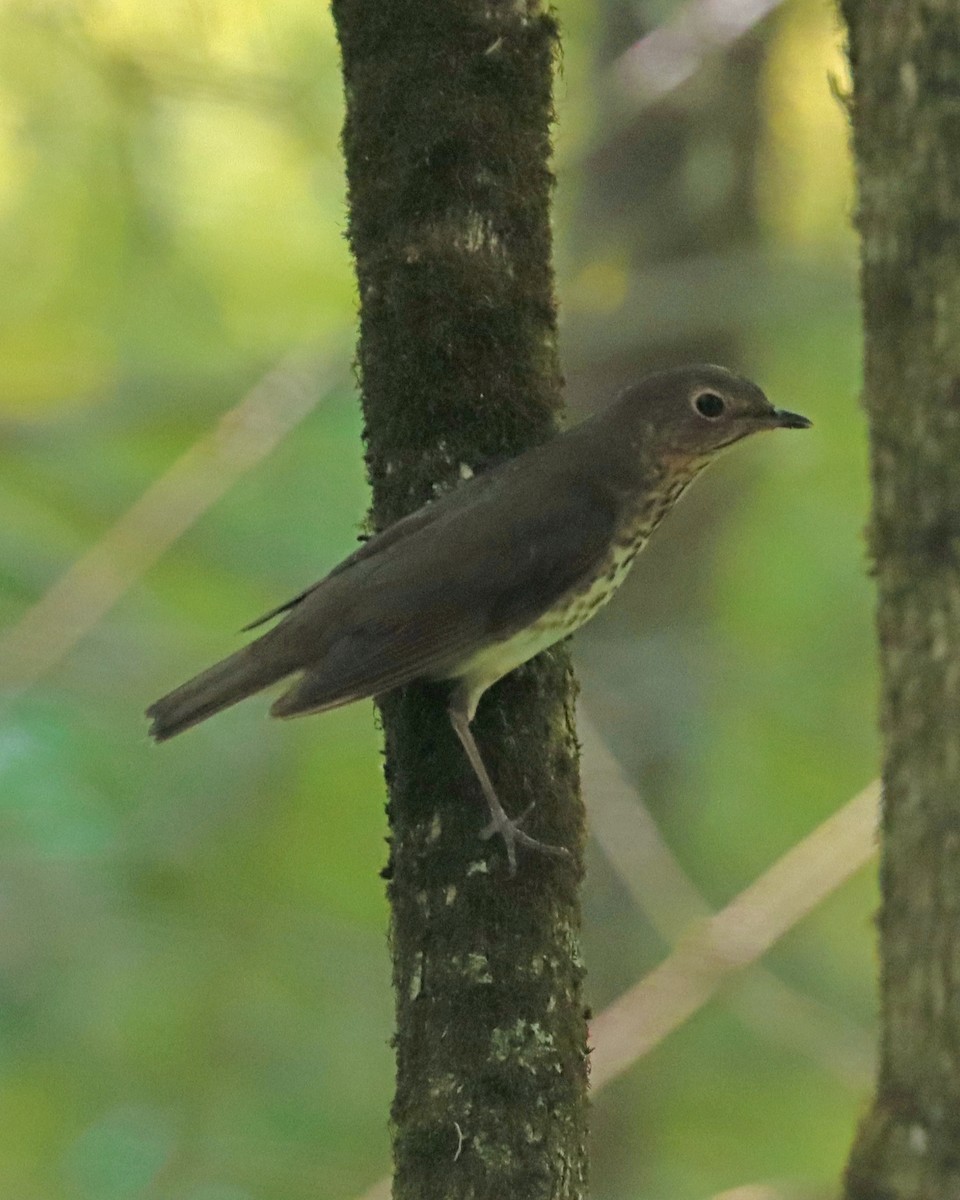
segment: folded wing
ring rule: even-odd
[[[545,508],[542,495],[528,499],[520,488],[512,512],[499,494],[494,512],[482,497],[474,506],[448,514],[376,556],[360,560],[303,598],[275,631],[285,644],[291,638],[306,644],[328,625],[333,593],[343,595],[338,614],[339,629],[324,641],[323,653],[305,667],[300,681],[277,701],[271,712],[285,717],[332,708],[363,697],[378,695],[419,678],[443,678],[445,670],[493,642],[506,640],[558,603],[570,589],[595,572],[608,554],[618,516],[610,503],[572,480]]]

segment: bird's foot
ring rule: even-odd
[[[521,845],[540,853],[554,857],[572,861],[572,856],[566,848],[539,841],[523,831],[522,826],[536,805],[532,802],[521,815],[513,819],[509,818],[503,808],[498,804],[495,809],[491,804],[491,821],[481,832],[480,837],[485,841],[498,834],[503,839],[507,855],[509,875],[514,876],[516,872],[516,846]]]

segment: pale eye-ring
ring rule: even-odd
[[[726,407],[724,399],[715,392],[707,391],[698,394],[694,399],[694,407],[700,415],[710,420],[715,420],[722,416]]]

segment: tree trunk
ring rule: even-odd
[[[943,1200],[960,1194],[960,120],[960,10],[954,0],[842,0],[853,76],[852,117],[858,171],[865,343],[865,393],[870,433],[874,497],[870,537],[878,588],[884,799],[880,928],[882,1045],[876,1098],[853,1147],[846,1179],[847,1196],[859,1200]]]
[[[378,0],[334,0],[333,9],[342,51],[347,107],[343,140],[349,187],[349,236],[356,260],[361,310],[359,356],[375,528],[385,527],[473,470],[544,439],[554,431],[560,404],[549,230],[551,80],[558,33],[546,5],[534,0]],[[573,724],[573,685],[566,649],[557,648],[517,671],[485,696],[473,728],[508,811],[515,814],[536,800],[530,827],[535,836],[570,848],[577,867],[539,855],[523,855],[516,878],[507,877],[501,846],[477,839],[486,818],[477,785],[449,726],[440,689],[413,687],[382,700],[391,832],[389,890],[397,1013],[397,1090],[393,1108],[396,1199],[572,1200],[584,1196],[586,1052],[578,937],[583,828]]]

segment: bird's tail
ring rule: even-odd
[[[168,739],[292,673],[295,669],[278,654],[263,654],[262,639],[245,647],[211,667],[152,704],[145,713],[152,721],[149,733],[157,742]]]

